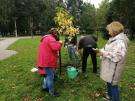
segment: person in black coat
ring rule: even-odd
[[[93,73],[97,73],[97,63],[96,52],[92,50],[94,49],[91,48],[97,48],[97,44],[96,41],[97,43],[97,38],[91,35],[85,35],[81,36],[78,46],[78,51],[80,54],[82,58],[82,72],[85,73],[86,71],[87,64],[87,60],[90,53],[91,57],[93,66]],[[83,49],[83,51],[81,54],[81,49]]]

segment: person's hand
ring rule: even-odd
[[[102,54],[101,50],[97,48],[92,48],[97,54],[97,55],[101,56]]]
[[[62,44],[63,42],[60,40],[59,42]]]
[[[97,53],[99,53],[101,51],[97,48],[91,48]]]

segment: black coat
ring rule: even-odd
[[[85,35],[87,36],[83,36],[80,40],[78,45],[78,49],[86,48],[91,47],[92,48],[96,48],[97,46],[96,40],[93,36],[89,35]]]

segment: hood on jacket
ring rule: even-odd
[[[48,36],[49,35],[43,35],[45,36],[41,37],[40,42],[42,42],[44,38]]]

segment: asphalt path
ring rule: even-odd
[[[10,57],[11,56],[17,54],[17,52],[13,50],[7,50],[8,47],[15,42],[21,38],[21,39],[24,38],[31,38],[29,37],[13,37],[11,38],[0,38],[0,60],[3,60]]]

